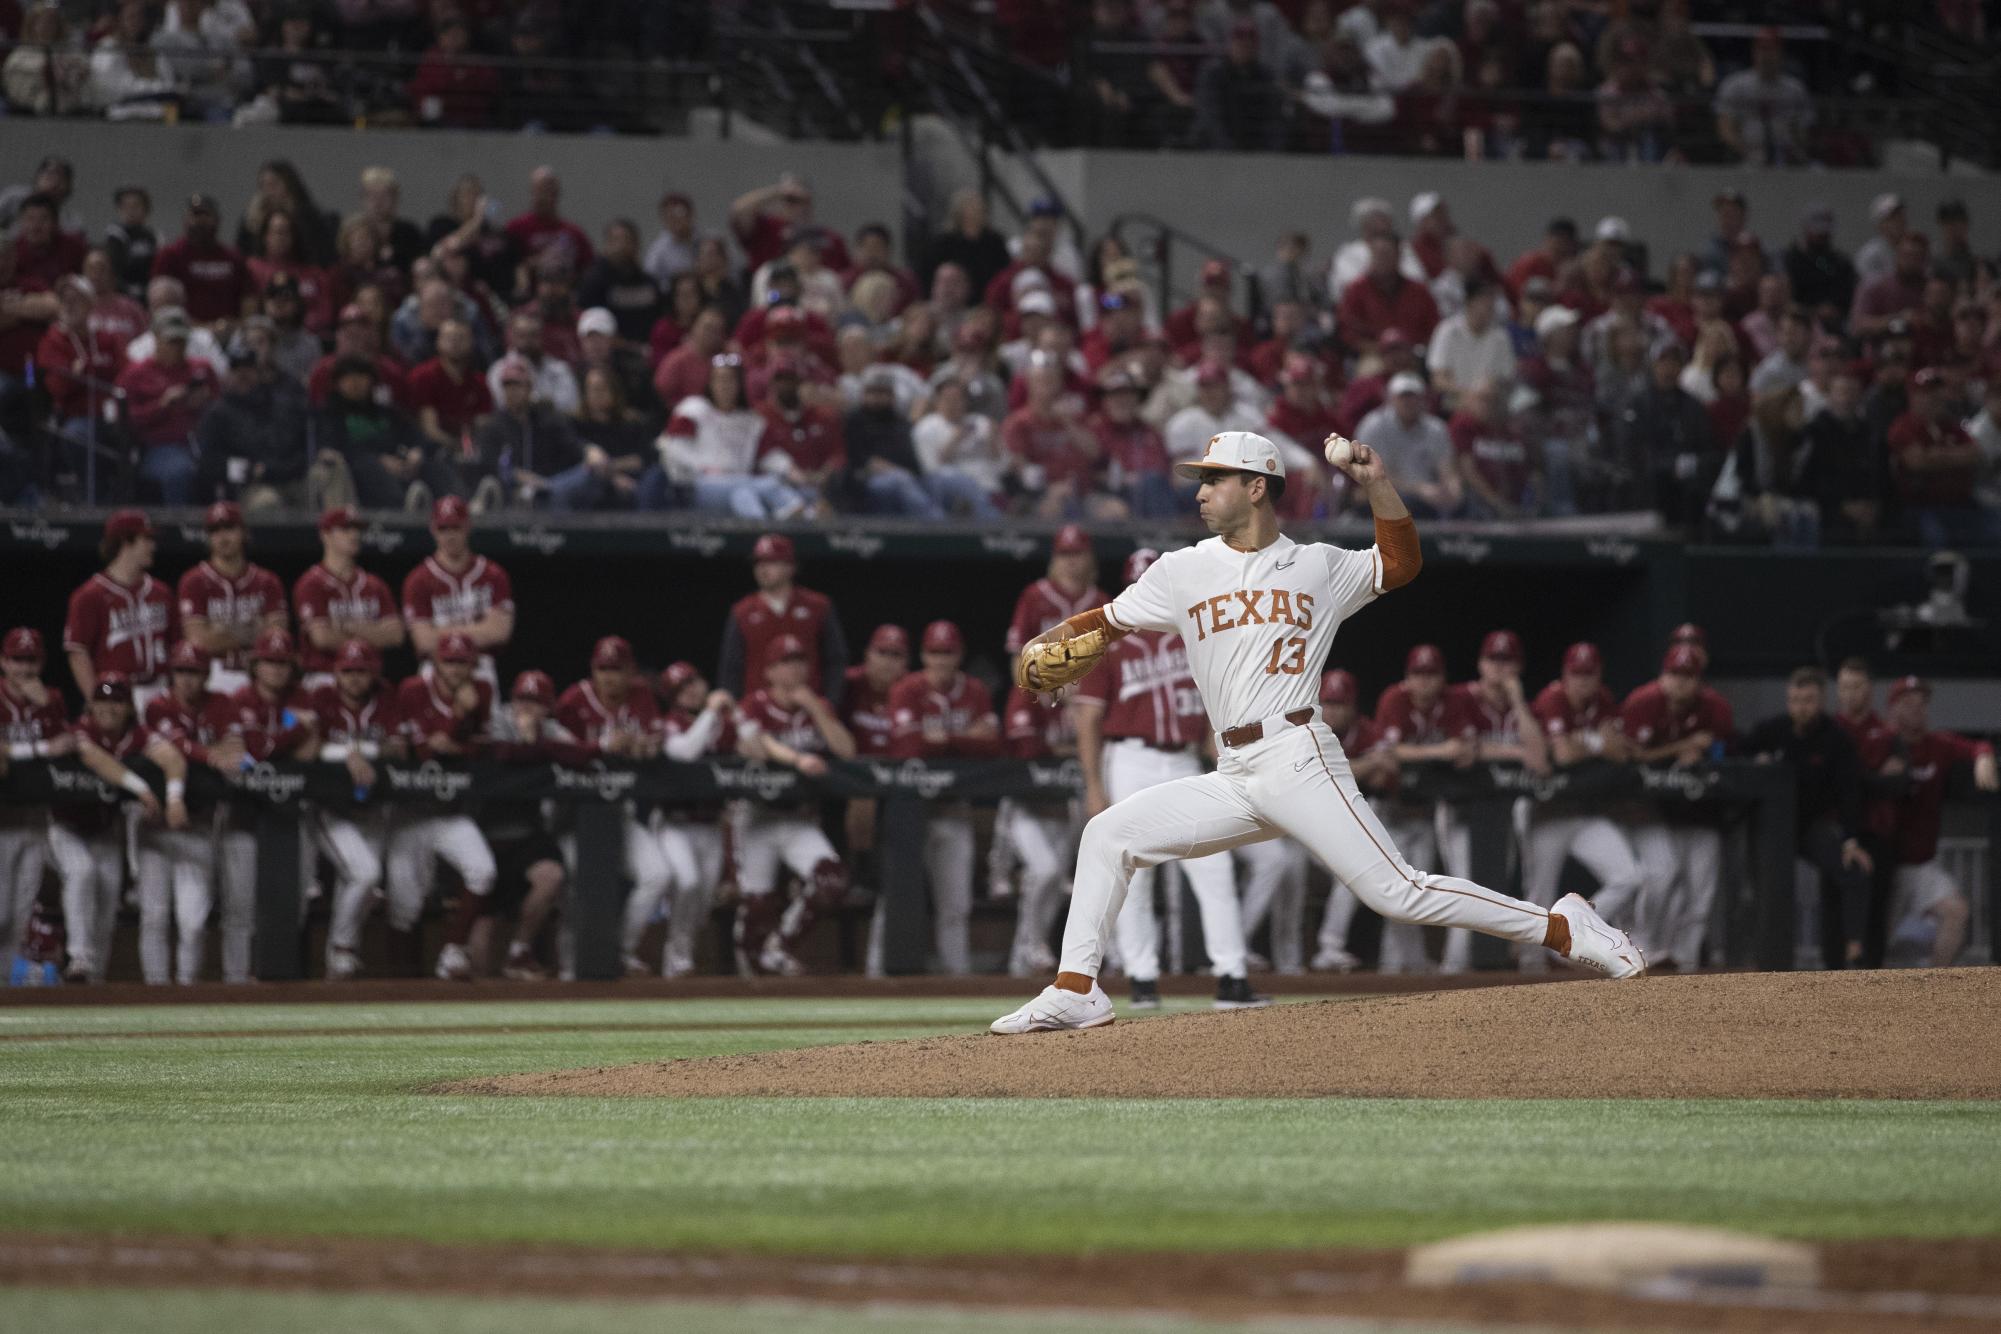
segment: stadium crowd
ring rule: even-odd
[[[209,554],[169,586],[151,572],[157,543],[143,510],[115,510],[103,527],[102,568],[72,594],[59,648],[83,710],[73,719],[46,672],[50,634],[20,625],[0,640],[1,765],[73,757],[134,801],[0,805],[0,945],[21,970],[55,966],[65,939],[71,981],[105,978],[132,858],[142,974],[152,984],[203,978],[209,916],[218,916],[223,980],[250,978],[259,889],[255,807],[188,784],[191,765],[233,781],[273,758],[342,766],[362,799],[378,784],[377,763],[409,757],[586,767],[600,758],[740,758],[813,776],[854,757],[1077,759],[1082,798],[1004,799],[988,822],[963,801],[933,802],[922,849],[940,970],[970,972],[979,825],[989,825],[984,896],[1016,907],[1010,973],[1046,973],[1083,818],[1213,756],[1210,729],[1178,638],[1146,631],[1125,637],[1067,706],[1052,709],[1016,687],[999,700],[963,667],[966,643],[953,621],[873,627],[857,664],[831,599],[801,584],[791,541],[769,533],[753,547],[750,591],[730,609],[714,676],[687,660],[643,669],[624,637],[599,638],[586,677],[563,688],[532,667],[502,690],[493,659],[517,640],[509,572],[470,549],[468,504],[445,495],[430,510],[433,551],[394,592],[361,564],[360,515],[341,505],[320,515],[322,557],[290,585],[250,559],[241,507],[219,500],[205,514]],[[1522,640],[1507,628],[1483,636],[1474,679],[1449,684],[1440,647],[1419,643],[1367,713],[1354,675],[1326,670],[1319,699],[1359,779],[1412,864],[1467,876],[1471,836],[1453,807],[1403,795],[1407,766],[1516,763],[1537,776],[1578,765],[1690,766],[1731,754],[1792,765],[1798,774],[1798,852],[1819,874],[1826,967],[1877,966],[1897,939],[1949,964],[1965,944],[1968,901],[1938,860],[1941,803],[1963,767],[1984,791],[1998,788],[1994,748],[1930,727],[1925,681],[1897,679],[1879,716],[1867,662],[1843,663],[1830,716],[1822,672],[1794,673],[1784,714],[1740,732],[1727,701],[1706,683],[1706,636],[1693,624],[1675,631],[1655,678],[1615,695],[1592,643],[1571,644],[1555,681],[1524,682]],[[432,970],[439,978],[542,978],[572,967],[559,917],[577,848],[561,803],[503,802],[465,813],[381,801],[305,811],[302,884],[328,886],[324,976],[360,975],[366,920],[383,903],[389,971],[419,974],[422,917],[444,864],[459,885]],[[718,903],[729,903],[734,964],[743,973],[797,974],[807,933],[877,884],[875,803],[856,799],[840,810],[747,801],[623,809],[623,954],[628,975],[690,975]],[[1571,800],[1536,804],[1514,827],[1523,894],[1549,905],[1568,857],[1596,877],[1599,910],[1629,929],[1657,967],[1697,967],[1719,955],[1711,926],[1726,858],[1714,815]],[[1277,839],[1186,864],[1222,1006],[1253,1005],[1252,968],[1301,969],[1309,866],[1302,847]],[[1008,654],[1054,623],[1107,602],[1088,533],[1071,524],[1053,538],[1046,574],[1022,590],[1005,640]],[[1119,955],[1138,1002],[1156,1001],[1161,952],[1151,889],[1139,883],[1119,918]],[[1350,970],[1355,898],[1332,885],[1310,964]],[[1398,924],[1384,929],[1375,962],[1390,972],[1432,969],[1422,929]],[[1438,967],[1470,967],[1470,936],[1449,932]],[[866,968],[882,970],[883,910],[877,901]],[[43,907],[45,867],[59,890],[63,935]],[[125,764],[140,755],[165,776],[158,791]],[[384,678],[385,654],[418,667],[399,682]],[[1269,960],[1250,955],[1250,937],[1269,920]],[[1136,581],[1155,553],[1139,550],[1123,572]],[[1547,968],[1544,951],[1528,950],[1522,968]]]
[[[232,228],[217,197],[192,193],[160,221],[145,190],[111,189],[115,218],[87,228],[71,163],[55,157],[0,196],[0,425],[0,503],[75,500],[94,473],[99,496],[312,512],[331,504],[421,511],[446,494],[484,510],[677,510],[779,520],[841,514],[1090,520],[1186,514],[1170,468],[1221,429],[1257,429],[1278,441],[1296,480],[1284,499],[1289,521],[1335,518],[1351,501],[1316,446],[1332,430],[1369,440],[1426,516],[1504,518],[1652,509],[1676,529],[1741,541],[1987,543],[2001,537],[2001,289],[1958,201],[1920,219],[1893,193],[1846,223],[1820,207],[1795,220],[1755,219],[1744,193],[1718,192],[1709,244],[1661,264],[1626,218],[1551,219],[1538,246],[1497,258],[1437,194],[1355,201],[1343,238],[1284,232],[1267,263],[1208,263],[1190,300],[1164,308],[1115,234],[1078,250],[1055,202],[1039,201],[1012,237],[995,229],[979,196],[965,192],[911,263],[877,222],[845,232],[816,218],[811,185],[792,175],[732,199],[715,221],[681,189],[660,196],[654,228],[620,217],[593,236],[565,215],[559,173],[539,167],[512,217],[474,175],[453,182],[428,224],[410,216],[392,171],[363,170],[342,217],[284,160],[264,164]]]

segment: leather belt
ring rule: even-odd
[[[1261,720],[1230,729],[1219,734],[1220,743],[1225,747],[1236,748],[1256,743],[1265,737],[1267,723],[1273,720]],[[1315,710],[1310,706],[1294,710],[1283,715],[1281,720],[1286,724],[1298,726],[1307,724],[1313,718]]]

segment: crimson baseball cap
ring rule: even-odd
[[[439,662],[475,663],[479,656],[476,647],[466,634],[453,632],[443,635],[435,648],[433,656]]]
[[[750,557],[753,563],[769,561],[796,563],[796,552],[791,539],[783,534],[768,533],[758,537]]]
[[[1053,553],[1065,553],[1088,552],[1092,550],[1092,542],[1082,526],[1072,523],[1061,527],[1054,536],[1052,547]]]
[[[689,682],[699,678],[699,671],[692,663],[685,661],[678,661],[669,665],[661,674],[660,685],[663,692],[670,700]]]
[[[292,636],[284,629],[275,627],[259,633],[253,648],[252,659],[259,661],[281,661],[289,663],[294,660],[295,650]]]
[[[1322,704],[1349,704],[1356,700],[1358,688],[1355,677],[1348,671],[1341,669],[1332,669],[1324,672],[1320,686],[1319,699]]]
[[[205,531],[212,531],[243,526],[243,516],[240,506],[234,501],[219,501],[209,506],[205,514]]]
[[[1501,629],[1488,633],[1482,641],[1479,656],[1484,659],[1490,659],[1519,662],[1523,659],[1523,646],[1520,638],[1513,630]]]
[[[40,632],[32,627],[17,627],[8,631],[0,650],[0,656],[10,659],[40,662],[45,656],[44,640]]]
[[[1690,643],[1680,643],[1671,647],[1665,655],[1662,668],[1663,674],[1701,675],[1705,659],[1701,649]]]
[[[1130,554],[1125,564],[1124,573],[1127,584],[1137,583],[1151,565],[1160,558],[1160,553],[1152,548],[1140,547]]]
[[[875,628],[867,644],[868,651],[887,651],[907,656],[910,647],[907,633],[901,626],[891,623],[885,623]]]
[[[518,674],[512,685],[511,698],[516,701],[539,703],[548,706],[553,706],[555,698],[555,688],[552,678],[544,671],[529,669]]]
[[[336,505],[324,510],[318,520],[318,531],[323,534],[341,528],[356,528],[360,526],[359,514],[354,507],[346,505]]]
[[[1929,698],[1932,692],[1928,682],[1916,675],[1904,675],[1891,684],[1887,696],[1887,704],[1894,706],[1905,694],[1920,693]]]
[[[465,528],[470,526],[470,511],[467,502],[462,498],[455,495],[446,495],[437,499],[432,507],[431,524],[433,528]]]
[[[130,703],[132,695],[130,680],[125,673],[117,671],[107,671],[99,676],[91,694],[92,700],[115,700]]]
[[[1419,644],[1408,651],[1405,664],[1406,675],[1429,674],[1443,674],[1445,670],[1445,662],[1442,652],[1437,646],[1429,644]]]
[[[800,333],[806,325],[805,313],[795,306],[786,305],[773,308],[765,322],[767,335],[775,336],[781,333],[790,334]]]
[[[1597,646],[1591,643],[1579,641],[1566,649],[1562,662],[1562,669],[1565,674],[1586,675],[1601,675],[1603,668],[1602,656]]]
[[[949,620],[936,620],[927,625],[923,633],[921,643],[924,651],[941,652],[963,652],[963,640],[959,627]]]
[[[774,663],[796,658],[801,660],[809,655],[804,640],[795,635],[787,633],[776,636],[771,642],[768,652],[767,662]]]
[[[147,514],[136,508],[122,508],[112,512],[106,519],[103,532],[103,540],[108,544],[121,544],[133,538],[153,535],[153,529]]]
[[[381,668],[381,658],[377,649],[365,641],[357,638],[351,638],[343,643],[335,656],[334,667],[336,671],[363,670],[379,672]]]
[[[183,639],[176,642],[170,651],[168,663],[169,669],[173,671],[206,671],[208,664],[208,656],[202,648],[191,640]]]
[[[1201,282],[1204,286],[1220,281],[1227,280],[1230,276],[1230,265],[1222,259],[1211,259],[1204,264],[1201,271]]]

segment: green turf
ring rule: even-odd
[[[993,1313],[895,1305],[833,1306],[764,1301],[735,1304],[550,1300],[477,1301],[461,1298],[215,1291],[76,1290],[40,1288],[0,1293],[0,1314],[15,1328],[45,1334],[100,1334],[107,1330],[145,1330],[149,1334],[209,1334],[239,1330],[283,1330],[295,1334],[633,1334],[699,1330],[704,1334],[765,1334],[777,1328],[796,1334],[1195,1334],[1226,1330],[1279,1334],[1472,1334],[1473,1326],[1403,1321],[1262,1319],[1226,1324],[1156,1315]],[[1510,1325],[1515,1334],[1534,1334],[1530,1327]]]
[[[451,1077],[958,1031],[990,1018],[995,1001],[721,1001],[31,1010],[0,1011],[0,1181],[0,1215],[13,1227],[514,1240],[876,1254],[1397,1244],[1510,1223],[1602,1218],[1650,1218],[1746,1226],[1801,1237],[2001,1233],[2001,1104],[1880,1102],[599,1100],[442,1097],[421,1090]]]

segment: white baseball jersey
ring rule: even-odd
[[[1339,624],[1382,593],[1383,563],[1378,549],[1354,550],[1321,543],[1300,544],[1282,536],[1258,552],[1242,552],[1215,538],[1164,555],[1105,608],[1107,619],[1120,629],[1177,632],[1184,638],[1190,669],[1214,727],[1220,732],[1303,708],[1317,709],[1321,665],[1327,658]]]

